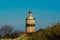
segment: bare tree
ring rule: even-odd
[[[3,26],[0,30],[2,31],[0,31],[4,37],[9,37],[9,36],[13,30],[13,27],[10,25],[7,25]]]

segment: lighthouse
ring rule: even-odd
[[[26,32],[29,33],[35,32],[35,19],[32,15],[32,11],[27,12],[29,13],[28,17],[26,19]]]

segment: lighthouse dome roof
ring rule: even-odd
[[[28,15],[27,20],[30,19],[35,19],[32,15],[32,11],[29,11],[29,17]]]

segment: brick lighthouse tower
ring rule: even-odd
[[[29,11],[29,15],[26,19],[26,32],[29,33],[35,32],[35,19],[32,15],[32,11]]]

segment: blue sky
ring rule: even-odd
[[[50,26],[55,23],[60,22],[60,1],[58,0],[0,0],[0,27],[3,25],[12,25],[15,29],[19,29],[20,30],[25,31],[25,20],[28,14],[28,12],[30,9],[33,13],[34,18],[35,16],[36,22],[36,28],[37,30],[41,28],[47,28],[45,27]]]

